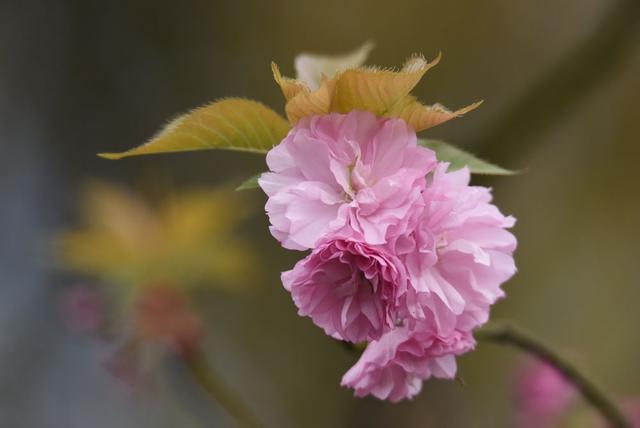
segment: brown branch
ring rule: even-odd
[[[531,354],[550,364],[556,369],[571,383],[578,389],[586,401],[599,411],[613,428],[631,428],[630,424],[615,403],[602,389],[589,379],[571,363],[550,347],[521,329],[505,323],[496,323],[482,328],[475,333],[475,337],[481,341],[486,341],[513,346]]]

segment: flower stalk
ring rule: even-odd
[[[256,416],[243,402],[217,375],[211,368],[207,361],[205,356],[201,353],[195,352],[184,356],[182,360],[190,374],[208,396],[225,410],[229,416],[233,418],[239,427],[246,428],[255,428],[264,426]]]
[[[631,425],[610,396],[570,362],[549,346],[520,328],[506,322],[496,322],[479,329],[475,334],[477,341],[492,342],[512,346],[531,354],[551,365],[556,369],[579,391],[586,401],[594,407],[607,421],[612,428],[631,428]]]

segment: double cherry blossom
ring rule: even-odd
[[[272,234],[285,248],[312,251],[291,270],[282,274],[282,281],[302,316],[308,316],[332,338],[353,342],[368,342],[368,346],[356,365],[345,374],[342,384],[354,388],[357,396],[369,394],[394,401],[413,396],[420,390],[422,380],[432,377],[453,378],[456,371],[455,357],[474,348],[472,331],[487,321],[491,305],[504,295],[500,287],[516,270],[512,255],[517,239],[506,229],[514,225],[514,218],[503,215],[491,202],[491,194],[488,188],[469,185],[470,175],[467,168],[450,172],[447,163],[437,161],[434,151],[418,145],[415,131],[402,119],[378,117],[372,113],[354,110],[348,113],[306,117],[297,123],[282,142],[267,154],[269,171],[261,176],[259,184],[269,197],[266,206]]]

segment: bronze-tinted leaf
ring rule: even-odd
[[[301,81],[300,81],[282,76],[278,66],[276,63],[272,62],[271,66],[274,79],[280,87],[282,91],[286,101],[288,101],[294,97],[301,92],[305,91],[308,92],[310,91],[307,85]]]
[[[331,111],[344,113],[354,110],[370,111],[377,115],[386,115],[394,110],[397,104],[402,102],[421,79],[425,73],[439,62],[441,56],[439,55],[430,63],[420,56],[413,56],[408,60],[400,71],[383,70],[371,68],[349,69],[337,76],[335,94],[332,101]]]
[[[313,92],[305,91],[301,91],[286,104],[285,109],[288,118],[291,124],[295,124],[299,120],[304,117],[315,115],[325,115],[330,113],[330,108],[336,84],[335,80],[325,79],[321,82],[320,88]]]
[[[475,109],[482,104],[482,101],[476,102],[470,105],[455,111],[451,111],[440,104],[435,104],[431,106],[427,106],[420,103],[413,97],[408,97],[402,102],[395,106],[393,110],[388,113],[387,116],[400,118],[404,120],[414,128],[417,132],[423,130],[430,128],[450,120],[461,116]]]

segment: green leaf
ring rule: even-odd
[[[246,180],[235,189],[237,191],[254,189],[259,187],[258,184],[258,180],[262,174],[256,174]]]
[[[98,156],[110,159],[119,159],[124,157],[147,154],[212,149],[225,149],[261,153],[265,153],[284,138],[290,127],[287,121],[271,109],[258,102],[239,98],[228,98],[196,109],[172,121],[148,142],[140,146],[121,153],[103,153]]]
[[[503,168],[481,159],[470,153],[444,142],[435,140],[419,139],[418,143],[423,146],[431,149],[435,151],[438,161],[444,161],[450,163],[449,171],[458,170],[467,165],[471,173],[489,175],[513,175],[519,172]]]

